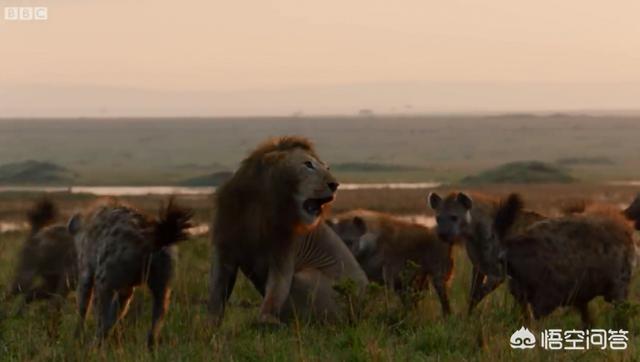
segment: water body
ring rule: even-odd
[[[65,192],[73,194],[90,194],[100,196],[133,196],[156,195],[206,195],[215,192],[215,187],[184,187],[162,186],[82,186],[60,187],[20,186],[0,186],[0,192]],[[434,182],[425,182],[423,183],[378,183],[364,184],[348,183],[340,185],[340,190],[383,189],[423,189],[436,188],[442,184]]]
[[[397,215],[397,217],[401,219],[406,221],[415,223],[420,224],[429,228],[435,227],[436,226],[436,222],[435,217],[434,217],[423,215],[417,214],[419,215]]]
[[[398,218],[411,222],[413,222],[424,225],[428,227],[433,227],[436,223],[434,217],[429,217],[425,215],[415,214],[417,215],[397,215]],[[24,222],[12,222],[9,221],[5,222],[0,222],[0,233],[19,231],[23,231],[28,229],[29,227],[28,223]],[[196,225],[189,229],[189,234],[196,236],[206,235],[209,231],[210,227],[208,223],[204,223]]]
[[[28,224],[25,222],[0,222],[0,233],[10,232],[17,231],[25,230],[28,228]]]
[[[215,187],[184,187],[162,186],[83,186],[61,187],[23,186],[0,186],[0,193],[5,192],[32,192],[39,193],[46,192],[55,193],[90,194],[98,196],[134,196],[157,195],[207,195],[215,192]],[[361,184],[349,183],[340,185],[340,190],[393,189],[423,189],[436,188],[442,184],[434,182],[427,182],[425,183],[387,183]],[[399,215],[399,217],[405,220],[418,223],[430,227],[435,226],[435,218],[422,215]],[[27,230],[28,224],[24,222],[0,222],[0,233]],[[195,226],[189,230],[192,235],[202,235],[208,233],[209,229],[208,223]]]
[[[632,180],[630,181],[616,181],[608,182],[607,184],[615,186],[640,186],[640,180]]]
[[[20,231],[29,230],[29,224],[25,222],[14,222],[8,221],[6,222],[0,222],[0,233]],[[199,224],[190,228],[188,231],[191,235],[198,236],[203,235],[208,233],[209,229],[209,224]]]

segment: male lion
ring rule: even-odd
[[[209,309],[216,324],[222,321],[226,304],[233,289],[239,268],[263,296],[259,317],[261,323],[279,323],[292,317],[294,312],[299,316],[313,316],[317,318],[336,319],[342,314],[333,285],[343,278],[351,278],[360,289],[368,283],[366,276],[351,253],[331,228],[321,221],[324,207],[333,200],[338,184],[325,163],[320,160],[309,141],[298,137],[283,137],[268,140],[250,154],[231,178],[218,190],[215,201],[216,213],[213,223],[212,243],[214,248],[211,265]]]

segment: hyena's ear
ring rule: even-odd
[[[463,192],[461,192],[457,195],[456,200],[461,204],[462,204],[465,209],[470,210],[472,209],[473,203],[472,198]]]
[[[69,220],[67,224],[67,229],[71,235],[74,235],[79,231],[82,226],[82,219],[80,214],[76,212]]]
[[[431,192],[427,197],[427,203],[430,208],[434,210],[438,209],[441,204],[442,199],[437,193],[433,192]]]
[[[353,219],[353,225],[355,226],[358,233],[361,236],[367,233],[367,229],[365,221],[360,217],[356,216]]]

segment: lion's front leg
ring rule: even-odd
[[[280,324],[280,313],[286,300],[289,296],[294,272],[294,259],[293,254],[287,252],[287,256],[279,260],[273,260],[270,262],[267,281],[264,298],[260,309],[259,322],[269,324]]]
[[[235,285],[238,268],[237,263],[230,258],[222,258],[221,251],[216,248],[214,251],[210,272],[210,285],[208,307],[213,322],[216,326],[221,324],[225,311],[226,305]]]

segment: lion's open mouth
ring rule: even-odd
[[[304,201],[302,206],[306,213],[315,217],[319,216],[321,214],[323,206],[333,200],[333,196],[328,197],[308,199]]]

